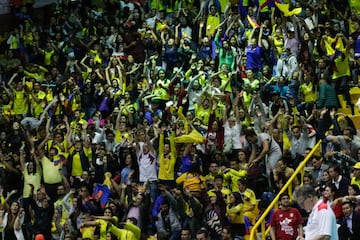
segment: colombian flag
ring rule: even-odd
[[[343,53],[345,52],[345,48],[341,37],[337,37],[333,38],[329,36],[327,36],[324,38],[324,42],[326,51],[326,55],[330,57],[336,57],[337,53]]]
[[[105,208],[109,200],[109,199],[111,192],[108,186],[106,185],[97,183],[94,188],[93,191],[93,197],[98,200],[99,200],[100,204],[102,208]]]
[[[253,28],[258,28],[259,26],[260,25],[256,22],[257,21],[248,15],[247,18],[249,23],[252,27]]]

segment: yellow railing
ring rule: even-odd
[[[250,236],[249,239],[251,240],[255,240],[257,239],[256,235],[258,227],[261,225],[262,240],[265,240],[268,233],[269,233],[270,229],[271,228],[265,229],[265,219],[267,216],[276,205],[277,208],[278,201],[281,194],[288,190],[289,195],[292,201],[293,194],[292,193],[293,181],[297,176],[300,172],[301,176],[301,184],[303,183],[304,169],[307,163],[318,149],[321,145],[321,139],[314,147],[301,163],[299,165],[292,176],[290,177],[286,183],[281,189],[259,219],[252,228],[250,232]]]

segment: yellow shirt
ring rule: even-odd
[[[74,147],[72,147],[69,152],[71,154],[73,154],[72,158],[72,165],[71,176],[81,176],[84,170],[82,166],[80,155],[79,151],[74,154],[73,155],[74,150]],[[85,156],[89,159],[90,154],[90,150],[89,149],[84,147],[83,149]]]
[[[14,90],[14,94],[13,92],[14,97],[13,110],[16,115],[20,115],[28,112],[28,106],[27,95],[25,92],[25,90],[21,90],[21,91]]]
[[[239,179],[244,178],[246,176],[247,172],[244,170],[239,170],[239,171],[232,169],[231,169],[226,173],[224,175],[224,180],[229,181],[230,179],[231,183],[231,187],[232,186],[231,190],[234,192],[239,192],[238,185],[237,183]]]
[[[46,106],[46,101],[44,101],[46,97],[46,93],[40,90],[39,92],[34,94],[39,100],[41,101],[37,102],[33,99],[31,95],[31,103],[32,113],[34,117],[38,118],[43,111]]]
[[[194,104],[195,110],[195,117],[199,119],[203,125],[208,125],[209,118],[211,113],[211,108],[205,109],[200,105],[198,104]]]
[[[139,235],[138,238],[131,230],[123,229],[118,228],[113,225],[108,229],[108,230],[115,235],[118,240],[138,240],[140,239]]]
[[[353,11],[354,11],[358,14],[360,14],[360,2],[357,0],[349,0],[350,9]]]
[[[52,59],[51,59],[55,52],[55,50],[47,51],[45,49],[44,54],[44,65],[47,66],[51,65],[52,63]]]
[[[53,147],[57,149],[59,153],[63,154],[66,158],[68,154],[63,152],[63,150],[66,151],[67,149],[67,142],[65,139],[59,144],[63,146],[63,149],[61,149],[61,147],[56,144],[55,145],[53,140],[49,140],[47,143],[47,150],[49,150]]]
[[[312,83],[313,82],[307,83],[309,84],[304,83],[300,85],[300,91],[304,96],[304,101],[307,103],[316,102],[317,98],[317,92],[316,92]]]
[[[81,235],[82,233],[82,238],[85,239],[94,239],[94,234],[96,227],[84,227],[80,229]]]
[[[164,134],[160,134],[159,147],[159,156],[160,162],[159,175],[159,179],[162,180],[174,180],[174,169],[176,161],[176,150],[174,137],[175,133],[173,132],[172,131],[170,138],[170,149],[171,151],[168,159],[164,154]]]
[[[248,211],[246,210],[252,207],[256,207],[257,202],[256,201],[256,196],[254,192],[250,189],[248,188],[242,193],[241,193],[243,196],[243,203],[244,215],[248,217],[251,222],[254,223],[256,215],[256,210],[254,209],[250,211]]]
[[[352,177],[351,182],[351,184],[355,184],[358,185],[359,189],[360,187],[360,177],[358,180],[356,177]]]
[[[228,83],[228,81],[231,76],[230,74],[230,76],[227,74],[222,73],[220,74],[219,75],[219,76],[221,80],[221,88],[224,89],[225,92],[232,92],[231,85],[231,79]]]
[[[36,172],[36,174],[29,174],[26,166],[23,172],[24,182],[23,194],[23,198],[27,198],[30,197],[31,193],[31,189],[30,184],[34,186],[34,190],[33,191],[35,194],[40,187],[41,185],[41,170],[40,166],[38,166]]]
[[[241,203],[237,205],[230,208],[229,205],[227,206],[226,215],[229,216],[230,220],[230,223],[238,224],[242,224],[244,223],[244,219],[243,204]]]
[[[54,204],[54,208],[57,209],[61,208],[61,215],[62,213],[61,218],[61,219],[65,221],[67,220],[69,216],[69,212],[66,207],[64,203],[63,204],[63,199],[61,198],[62,199],[58,199]],[[68,204],[71,205],[72,205],[72,197],[69,197],[67,201]]]
[[[131,141],[130,136],[127,132],[121,133],[123,132],[121,132],[117,129],[115,132],[115,142],[118,143],[119,143],[125,140],[126,138],[129,141]]]
[[[107,238],[106,239],[107,231],[107,223],[108,223],[107,221],[102,219],[97,219],[99,220],[96,220],[97,225],[98,224],[100,232],[100,236],[99,239],[102,240],[106,240]]]
[[[54,159],[54,161],[49,160],[46,156],[43,156],[43,157],[40,162],[41,162],[43,171],[43,176],[44,182],[48,184],[52,184],[61,183],[62,181],[62,176],[61,172],[63,164],[62,163],[59,156],[55,156]]]
[[[193,192],[200,191],[205,187],[205,183],[206,179],[203,176],[199,175],[195,175],[191,173],[187,173],[187,172],[181,175],[176,179],[176,183],[181,185],[182,184],[184,189],[188,189],[191,191],[195,191]]]
[[[344,56],[345,57],[339,56],[334,59],[334,60],[336,67],[336,68],[333,73],[332,79],[337,79],[341,77],[348,76],[350,76],[350,72],[349,57],[349,53],[345,53]]]
[[[210,14],[209,14],[207,18],[206,29],[206,35],[208,36],[212,36],[214,33],[216,28],[220,23],[220,17],[218,13],[217,12],[214,16]]]

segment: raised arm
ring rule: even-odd
[[[262,24],[260,28],[260,31],[258,39],[258,46],[262,47],[262,38],[264,25]]]
[[[26,152],[25,152],[23,147],[22,146],[19,150],[19,154],[20,152],[19,156],[20,164],[21,172],[23,172],[26,166],[25,163]]]

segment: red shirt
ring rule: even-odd
[[[303,224],[303,219],[299,211],[295,208],[289,208],[288,210],[278,209],[273,215],[270,222],[271,228],[272,226],[275,230],[276,238],[278,240],[294,240],[298,237],[298,232],[297,228],[299,224]]]

